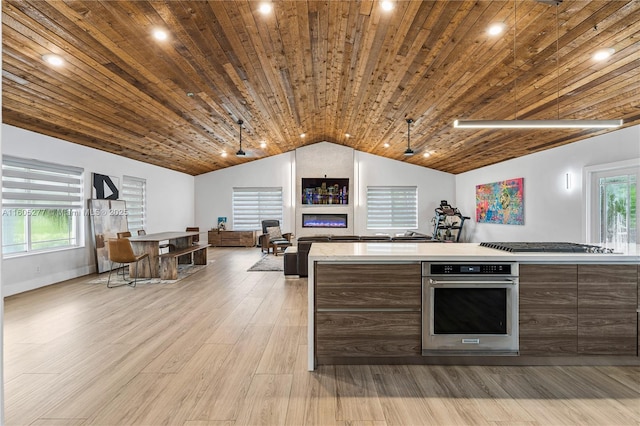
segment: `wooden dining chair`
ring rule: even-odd
[[[136,286],[138,278],[138,264],[146,257],[150,273],[151,271],[149,253],[144,253],[137,256],[134,252],[130,242],[127,238],[119,238],[117,239],[109,239],[108,244],[109,258],[111,262],[111,268],[109,272],[107,287],[112,288],[127,285],[134,287]],[[111,272],[112,272],[114,263],[118,263],[122,265],[118,268],[124,268],[130,264],[135,263],[135,276],[132,282],[129,275],[129,281],[122,284],[112,286],[110,283]],[[123,279],[125,275],[125,273],[123,269]]]
[[[126,231],[124,232],[118,232],[117,234],[117,238],[119,239],[124,238],[128,238],[132,236],[131,233],[132,232]]]
[[[199,227],[187,227],[186,230],[186,232],[199,232]],[[192,242],[195,244],[199,243],[199,235],[194,235],[192,238]]]

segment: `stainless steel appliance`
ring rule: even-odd
[[[517,355],[519,349],[518,326],[518,264],[513,262],[480,263],[476,262],[423,262],[423,293],[422,355]]]

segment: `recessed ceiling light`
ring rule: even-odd
[[[227,157],[227,155],[228,155],[226,151],[223,151],[221,154],[222,157]]]
[[[497,35],[501,34],[504,31],[506,27],[504,23],[493,23],[488,29],[488,33],[491,35]]]
[[[384,148],[387,148],[391,145],[389,143],[384,143]]]
[[[351,136],[349,133],[345,133],[345,137],[348,138],[352,137]]]
[[[188,97],[194,97],[194,93],[192,92],[187,92],[186,95]]]
[[[423,157],[428,158],[426,157],[430,157],[430,153],[429,152],[425,152],[423,155]]]
[[[42,56],[43,60],[51,65],[55,66],[59,66],[63,65],[64,61],[60,56],[53,54],[46,54]]]
[[[389,0],[385,0],[381,2],[381,8],[385,11],[389,11],[393,10],[394,6],[393,2]]]
[[[155,29],[153,32],[153,36],[156,40],[161,41],[163,41],[167,39],[168,37],[168,35],[166,31],[159,29]]]
[[[260,144],[260,147],[263,149],[267,147],[267,143],[264,141],[263,140]]]
[[[306,134],[305,133],[301,133],[300,136],[301,138],[305,138],[306,136]]]
[[[267,14],[271,13],[272,9],[273,9],[272,4],[267,2],[264,2],[259,5],[259,12],[263,14]]]
[[[592,59],[600,61],[607,59],[615,53],[615,50],[612,48],[604,48],[606,49],[601,49],[595,52]]]

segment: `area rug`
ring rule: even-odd
[[[248,271],[283,271],[284,256],[265,255],[261,259],[248,269]]]
[[[159,278],[139,278],[136,284],[169,284],[177,282],[192,275],[197,272],[205,268],[208,265],[178,265],[178,280],[163,280]],[[116,273],[116,269],[114,269],[111,274],[111,285],[115,286],[127,283],[130,281],[123,281],[122,276],[120,272]],[[109,276],[109,272],[104,272],[95,279],[88,282],[90,284],[105,284],[106,286]],[[129,278],[128,270],[125,278]]]

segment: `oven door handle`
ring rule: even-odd
[[[430,278],[428,283],[431,285],[449,285],[447,284],[464,285],[516,285],[517,281],[515,280],[442,280],[438,281]]]

